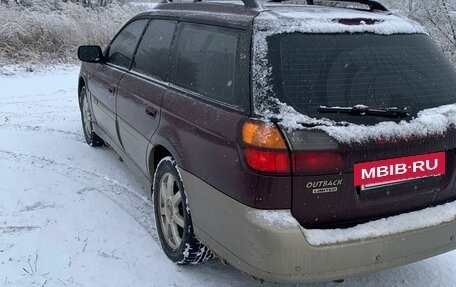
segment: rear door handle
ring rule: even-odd
[[[152,117],[153,118],[155,118],[157,113],[157,110],[154,108],[149,106],[149,107],[146,108],[145,113]]]

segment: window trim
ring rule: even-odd
[[[167,88],[168,88],[172,85],[169,82],[160,80],[139,72],[132,70],[130,70],[126,72],[131,75],[144,80],[161,86]]]
[[[116,68],[122,71],[127,72],[130,70],[140,42],[141,42],[143,35],[151,20],[149,17],[139,17],[141,18],[136,18],[132,19],[125,24],[116,34],[112,39],[108,46],[106,48],[103,54],[103,58],[104,58],[103,64],[104,64],[110,67]],[[121,32],[128,26],[132,23],[136,21],[140,21],[141,20],[146,20],[146,24],[144,26],[134,50],[133,55],[133,56],[128,67],[128,68],[111,63],[107,61],[109,52],[112,44],[118,37]]]
[[[182,87],[174,84],[173,83],[169,83],[168,87],[174,90],[175,91],[198,100],[205,103],[211,104],[218,107],[225,109],[225,110],[241,112],[243,114],[249,115],[249,108],[248,107],[242,108],[238,106],[229,104],[225,102],[217,101],[217,100],[206,97],[200,94]]]

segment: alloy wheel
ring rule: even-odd
[[[165,172],[160,179],[159,188],[159,200],[160,222],[163,232],[164,238],[169,247],[174,250],[178,248],[182,242],[184,230],[184,215],[181,192],[175,178],[171,172]]]

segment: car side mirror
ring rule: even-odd
[[[78,49],[78,57],[80,61],[94,63],[98,63],[102,62],[103,56],[102,50],[100,46],[89,45],[87,46],[80,46]]]

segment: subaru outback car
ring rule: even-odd
[[[325,1],[300,4],[258,2],[254,0],[238,2],[161,3],[149,12],[137,15],[122,28],[104,51],[98,46],[81,46],[77,52],[82,63],[79,80],[79,98],[84,134],[88,144],[98,146],[105,143],[112,147],[152,190],[157,228],[164,252],[173,261],[180,264],[203,262],[215,255],[254,278],[278,282],[301,282],[331,280],[405,264],[449,251],[456,247],[456,187],[456,71],[418,23],[393,14],[376,1],[354,0],[349,7],[325,6]]]

